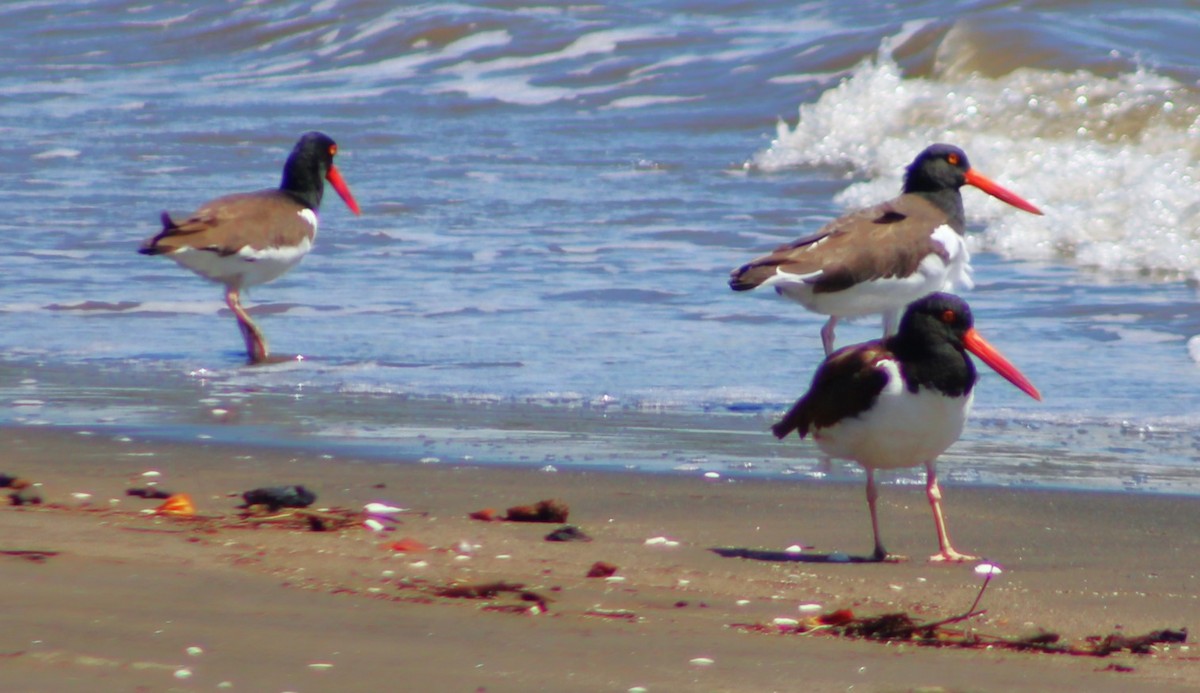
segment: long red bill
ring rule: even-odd
[[[994,347],[989,343],[972,327],[965,334],[962,341],[965,347],[1008,381],[1036,400],[1041,401],[1042,397],[1037,389],[1025,376]]]
[[[965,174],[966,183],[974,186],[1000,200],[1008,204],[1033,214],[1040,215],[1044,214],[1037,207],[983,175],[972,169],[968,169]]]
[[[357,216],[361,214],[358,204],[354,198],[338,169],[332,164],[330,164],[326,177],[328,181],[353,213]]]

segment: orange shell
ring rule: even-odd
[[[185,493],[178,493],[169,497],[160,505],[155,510],[155,514],[182,516],[194,516],[196,513],[196,509],[190,495]]]

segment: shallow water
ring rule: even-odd
[[[0,6],[0,125],[9,143],[0,270],[0,424],[71,424],[171,437],[214,436],[259,443],[315,444],[366,454],[750,474],[854,475],[849,467],[823,468],[808,443],[777,443],[764,431],[772,416],[802,393],[820,356],[819,319],[772,295],[734,294],[725,285],[728,269],[851,208],[893,195],[904,165],[931,140],[959,143],[978,169],[1042,207],[1045,217],[1027,215],[967,189],[977,287],[968,294],[983,333],[1025,371],[1047,397],[1039,404],[985,372],[968,432],[946,456],[949,477],[963,482],[1199,493],[1197,395],[1200,376],[1188,342],[1200,329],[1194,306],[1200,267],[1200,179],[1199,15],[1182,4],[1036,2],[902,3],[663,2],[562,7],[507,2],[398,7],[384,2],[142,4],[111,0],[64,11],[58,3],[22,2]],[[300,132],[320,128],[339,140],[339,165],[365,211],[357,219],[329,195],[315,252],[293,273],[253,291],[250,302],[276,352],[304,354],[305,361],[246,369],[237,330],[215,287],[168,262],[133,252],[164,209],[185,212],[215,195],[276,185],[283,158]],[[867,319],[838,330],[841,344],[874,337],[879,325]]]

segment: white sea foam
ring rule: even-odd
[[[943,141],[964,147],[976,168],[1043,208],[1045,217],[1031,216],[978,193],[965,194],[969,221],[988,225],[979,245],[1009,257],[1034,260],[1067,260],[1113,274],[1145,272],[1200,279],[1200,203],[1196,202],[1194,181],[1200,177],[1195,144],[1200,134],[1200,103],[1177,82],[1144,69],[1106,78],[1082,71],[1056,72],[1024,68],[994,79],[974,74],[961,78],[905,78],[890,52],[902,41],[885,42],[876,58],[860,64],[849,77],[800,109],[796,125],[781,123],[772,146],[754,156],[751,165],[765,171],[816,165],[850,166],[871,181],[852,185],[837,197],[837,203],[851,208],[888,198],[898,192],[904,167],[929,143]]]

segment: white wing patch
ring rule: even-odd
[[[299,210],[298,215],[308,223],[312,228],[312,234],[315,239],[319,224],[317,215],[314,211],[308,208]]]

